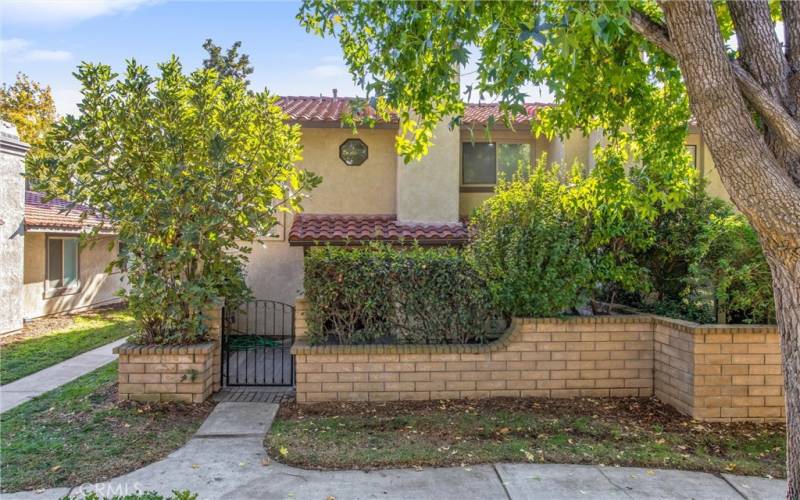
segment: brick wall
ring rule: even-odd
[[[209,342],[197,344],[172,346],[156,345],[143,345],[127,343],[113,349],[119,356],[119,400],[201,402],[220,389],[221,381],[221,359],[222,309],[221,305],[213,305],[204,311],[206,329]]]
[[[688,326],[692,324],[675,321],[654,321],[653,325],[654,331],[654,393],[662,401],[674,407],[685,414],[692,415],[694,404],[694,338],[689,328],[683,329],[677,328],[678,323]]]
[[[694,328],[694,406],[693,417],[708,420],[783,420],[785,416],[785,404],[779,335],[775,328],[760,326],[744,326],[712,325]]]
[[[700,325],[658,317],[638,315],[559,319],[514,319],[510,328],[499,341],[486,345],[417,346],[413,345],[311,346],[306,342],[305,299],[296,303],[296,340],[292,350],[296,360],[298,402],[416,400],[494,397],[648,396],[652,394],[684,413],[702,420],[782,420],[785,416],[778,334],[774,326]]]
[[[214,343],[209,343],[181,346],[145,346],[127,343],[115,348],[114,352],[119,354],[119,400],[203,402],[211,395],[213,388],[213,373]]]
[[[488,345],[436,346],[308,346],[303,338],[298,338],[293,349],[296,359],[298,401],[438,399],[508,396],[572,397],[577,396],[650,396],[653,390],[653,335],[650,318],[631,320],[625,317],[579,318],[564,321],[549,319],[515,319],[509,331],[498,341]]]

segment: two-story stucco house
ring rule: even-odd
[[[492,194],[498,173],[515,171],[519,159],[529,159],[533,163],[546,153],[548,162],[560,162],[570,165],[576,160],[591,167],[594,162],[592,151],[602,138],[600,131],[587,136],[577,133],[564,140],[532,136],[529,123],[545,104],[532,103],[525,105],[528,115],[515,118],[512,130],[503,126],[498,105],[468,103],[460,129],[450,130],[446,123],[438,127],[430,153],[419,161],[407,165],[397,155],[394,147],[398,122],[380,122],[373,128],[359,129],[355,135],[351,129],[340,124],[351,99],[344,97],[283,97],[278,103],[295,123],[302,126],[303,161],[300,166],[321,175],[324,182],[310,194],[301,215],[286,216],[272,238],[256,246],[247,268],[247,280],[256,297],[291,303],[302,290],[304,248],[320,244],[341,244],[373,240],[417,239],[422,245],[461,244],[467,239],[464,219],[475,207]],[[686,143],[694,155],[696,165],[708,179],[710,194],[727,198],[708,151],[697,130],[691,129]],[[484,132],[491,115],[495,118],[490,143]]]
[[[304,214],[283,216],[270,238],[256,244],[245,273],[255,297],[292,304],[302,290],[304,249],[312,245],[356,243],[371,240],[416,239],[421,245],[460,245],[466,241],[465,216],[492,193],[499,173],[515,171],[519,160],[528,159],[533,163],[546,153],[548,162],[593,164],[592,150],[603,137],[599,131],[588,136],[577,133],[564,140],[532,136],[529,125],[544,104],[526,104],[527,114],[515,118],[512,129],[505,128],[497,104],[468,104],[460,129],[450,130],[446,124],[439,125],[429,154],[419,161],[407,165],[394,151],[398,122],[380,122],[373,128],[361,128],[355,133],[340,122],[352,99],[344,97],[283,97],[278,103],[302,131],[303,159],[300,165],[324,177],[322,182],[304,203]],[[45,204],[39,194],[25,191],[21,163],[26,149],[14,136],[3,134],[3,179],[2,226],[3,237],[0,305],[19,314],[7,315],[8,325],[0,327],[0,332],[20,328],[23,320],[116,300],[114,293],[124,282],[118,273],[106,274],[107,263],[117,255],[113,234],[106,234],[94,245],[78,246],[78,237],[93,220],[79,221],[76,212],[62,213],[65,202],[55,200]],[[727,198],[702,137],[691,126],[687,142],[698,168],[709,181],[708,190],[712,195]],[[493,115],[495,125],[488,140],[484,129]]]

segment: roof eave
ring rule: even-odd
[[[400,246],[418,244],[421,246],[462,246],[467,243],[467,239],[416,239],[412,238],[400,239],[368,238],[370,239],[341,239],[293,240],[290,236],[289,241],[290,246],[300,247],[333,246],[363,246],[375,242],[386,243]]]

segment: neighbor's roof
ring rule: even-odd
[[[46,202],[44,194],[33,191],[25,191],[25,212],[24,221],[26,230],[39,231],[78,232],[96,227],[102,224],[104,219],[96,214],[88,207],[84,205],[76,205],[70,209],[70,202],[56,198]],[[102,232],[110,233],[114,230],[107,223]]]
[[[293,120],[302,123],[339,123],[347,111],[350,103],[354,98],[342,97],[284,96],[279,99],[278,104]],[[463,125],[487,125],[490,117],[494,117],[497,126],[503,126],[503,114],[500,110],[499,104],[481,104],[467,103],[462,121]],[[512,125],[527,125],[539,110],[551,105],[544,103],[525,103],[526,113],[517,115],[512,121]],[[397,119],[393,116],[388,122],[397,124]],[[371,107],[367,112],[374,112]]]
[[[373,241],[400,243],[416,241],[423,245],[461,245],[467,241],[468,231],[465,223],[410,223],[398,221],[396,215],[350,215],[328,214],[299,214],[295,217],[289,233],[289,244],[297,246],[308,246],[324,244],[334,244],[338,245],[357,244]]]

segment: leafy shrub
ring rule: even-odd
[[[586,301],[591,280],[590,261],[584,250],[579,229],[564,208],[563,198],[568,188],[559,181],[555,171],[539,167],[522,175],[518,174],[508,181],[500,180],[495,194],[476,209],[471,221],[473,239],[468,248],[468,259],[487,284],[495,304],[503,313],[519,316],[537,317],[558,315]]]
[[[305,295],[310,305],[308,314],[309,339],[313,344],[334,340],[341,344],[377,343],[452,344],[485,342],[497,325],[486,286],[458,251],[450,248],[436,249],[414,246],[398,248],[383,244],[372,244],[364,248],[321,247],[310,250],[305,257]]]
[[[742,323],[775,323],[776,321],[771,272],[760,245],[757,234],[744,217],[727,206],[725,211],[716,214],[712,214],[700,237],[700,253],[698,261],[692,266],[690,285],[700,286],[704,283],[709,283],[716,299],[719,315],[724,315],[725,322]]]
[[[265,236],[276,223],[279,210],[296,211],[305,192],[319,183],[319,177],[295,167],[301,152],[299,127],[285,123],[286,116],[268,92],[250,92],[245,81],[231,77],[221,77],[211,68],[186,74],[175,57],[159,66],[160,76],[150,76],[148,69],[132,60],[121,78],[107,65],[82,63],[75,75],[83,86],[80,116],[67,116],[52,128],[39,154],[29,157],[28,171],[39,188],[54,196],[64,193],[71,201],[88,205],[112,224],[128,251],[112,265],[126,268],[130,289],[121,291],[140,327],[138,341],[159,344],[191,343],[204,341],[203,309],[214,299],[222,296],[230,303],[243,302],[249,295],[241,270],[251,250],[251,242]]]
[[[653,223],[654,233],[654,244],[638,254],[639,263],[648,271],[651,293],[629,296],[625,301],[631,305],[655,313],[703,323],[714,323],[721,317],[726,322],[743,323],[774,323],[775,317],[771,275],[755,232],[742,215],[736,212],[729,203],[706,194],[703,183],[699,183],[681,208],[662,212]]]

